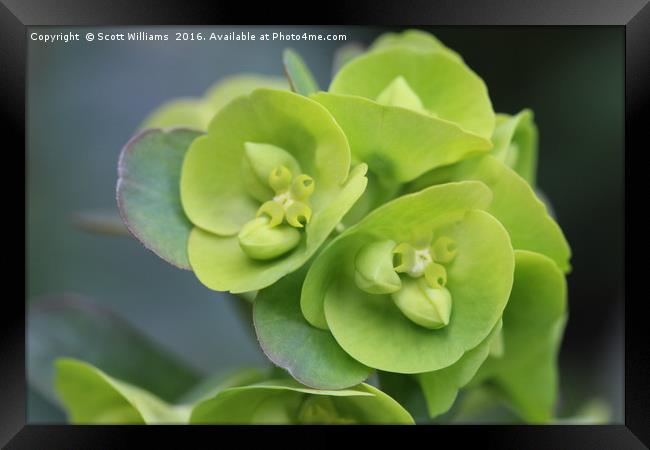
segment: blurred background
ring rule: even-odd
[[[236,299],[208,290],[189,272],[176,269],[153,255],[132,238],[86,233],[71,225],[76,213],[89,210],[116,213],[115,198],[118,153],[148,113],[165,101],[180,96],[199,96],[219,78],[243,72],[282,76],[281,50],[289,46],[300,52],[324,90],[330,82],[334,53],[344,42],[177,41],[155,42],[85,42],[85,32],[167,32],[225,32],[341,33],[347,35],[347,43],[355,41],[366,45],[383,32],[397,28],[339,27],[280,27],[54,28],[32,27],[29,32],[52,33],[72,31],[80,33],[83,41],[49,44],[30,40],[28,49],[27,162],[27,302],[35,303],[47,296],[90,297],[105,314],[117,314],[155,344],[202,375],[240,367],[265,365],[266,361],[248,327],[240,321]],[[496,112],[515,113],[526,107],[533,109],[540,134],[538,185],[547,196],[573,250],[573,270],[569,277],[569,319],[560,356],[560,410],[570,414],[592,398],[606,400],[614,423],[623,423],[623,232],[624,32],[622,27],[425,27],[462,56],[468,65],[485,80]],[[30,386],[27,421],[52,423],[66,420],[54,401],[37,388],[51,377],[48,369],[29,363]],[[41,326],[41,318],[29,317],[28,351],[43,351],[43,346],[54,345],[47,336],[32,340],[32,332]]]

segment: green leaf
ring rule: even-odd
[[[376,209],[354,226],[348,229],[338,237],[316,258],[307,275],[301,296],[301,308],[305,317],[312,325],[324,329],[328,329],[323,307],[324,300],[328,287],[332,282],[345,276],[354,276],[354,258],[358,250],[364,245],[374,240],[389,239],[399,243],[415,236],[414,234],[431,231],[437,224],[462,217],[465,212],[473,208],[486,209],[491,200],[491,193],[482,182],[461,182],[428,188],[416,193],[400,197]]]
[[[177,129],[168,131],[156,130],[146,130],[132,138],[122,150],[118,165],[117,198],[118,207],[123,220],[131,233],[147,248],[166,261],[180,268],[189,269],[189,263],[187,253],[187,240],[192,227],[181,208],[179,183],[182,162],[188,148],[194,139],[201,135],[197,131]]]
[[[457,124],[399,107],[382,105],[374,101],[356,96],[327,93],[318,93],[312,97],[328,109],[345,132],[355,159],[367,163],[371,171],[378,175],[384,183],[391,181],[401,183],[412,180],[430,169],[454,163],[464,158],[487,152],[492,146],[488,139],[466,131]]]
[[[283,278],[275,284],[261,291],[256,298],[254,309],[254,322],[259,342],[264,352],[273,363],[285,369],[297,380],[306,385],[321,389],[340,389],[358,384],[369,376],[371,369],[357,362],[341,349],[329,332],[311,326],[302,316],[299,306],[300,293],[305,271],[301,270]]]
[[[462,58],[459,54],[445,46],[441,41],[431,34],[421,30],[412,29],[397,33],[389,32],[381,35],[371,44],[370,51],[376,51],[394,47],[405,47],[421,51],[444,51],[457,60],[462,62]]]
[[[438,50],[425,52],[406,46],[398,46],[370,52],[355,59],[343,67],[337,74],[329,88],[330,93],[364,97],[374,101],[384,89],[398,77],[403,77],[418,96],[426,109],[440,119],[459,125],[465,131],[487,139],[491,137],[495,123],[495,117],[485,83],[463,63],[446,51]]]
[[[205,131],[210,121],[216,112],[232,100],[242,95],[248,95],[255,89],[264,87],[278,89],[288,89],[288,85],[285,79],[278,77],[274,77],[252,74],[240,74],[224,78],[211,86],[201,98],[179,98],[168,101],[149,114],[140,127],[141,129],[152,128],[186,127],[194,129]]]
[[[468,351],[456,362],[448,367],[433,372],[429,372],[416,375],[425,396],[430,417],[435,417],[448,411],[456,399],[459,389],[469,383],[488,356],[493,338],[500,332],[502,324],[500,320],[489,335],[476,347]]]
[[[332,67],[332,76],[335,76],[338,71],[346,64],[358,56],[364,53],[365,49],[364,45],[360,43],[356,42],[350,42],[343,45],[337,49],[334,55]]]
[[[56,361],[55,387],[68,414],[69,422],[77,424],[162,424],[186,423],[190,412],[188,408],[180,407],[173,407],[146,391],[111,377],[102,371],[89,364],[73,359],[63,358]]]
[[[140,129],[157,128],[165,129],[179,127],[184,127],[197,130],[205,130],[210,120],[216,111],[214,107],[203,99],[187,98],[178,98],[164,103],[149,114],[140,127]]]
[[[186,404],[194,404],[211,397],[223,390],[235,387],[239,387],[264,381],[265,379],[269,378],[269,370],[265,370],[249,367],[251,368],[241,368],[225,373],[219,372],[202,380],[184,395],[180,399],[179,403]]]
[[[423,175],[406,188],[406,192],[414,192],[428,186],[460,180],[476,180],[485,183],[494,194],[494,199],[487,211],[499,220],[508,231],[514,248],[541,253],[553,259],[564,272],[570,271],[570,262],[571,250],[560,227],[549,214],[543,202],[538,199],[530,185],[512,170],[491,156],[486,156],[465,161],[452,166],[431,171]]]
[[[52,401],[56,399],[52,391],[53,361],[60,356],[82,359],[127,382],[145,387],[167,401],[174,401],[195,385],[199,378],[198,374],[175,356],[163,350],[119,317],[85,298],[67,296],[63,297],[43,297],[30,302],[28,313],[27,361],[29,382]]]
[[[514,116],[502,114],[497,114],[497,124],[492,139],[494,146],[492,153],[497,159],[513,169],[532,186],[535,185],[537,158],[538,137],[537,128],[533,120],[533,114],[531,110],[526,109]]]
[[[436,330],[429,330],[415,324],[402,314],[388,296],[366,294],[355,286],[352,280],[342,278],[326,291],[324,306],[326,320],[333,335],[346,352],[365,365],[382,370],[401,373],[418,373],[438,370],[449,366],[455,362],[467,351],[477,346],[489,333],[500,318],[507,301],[512,283],[514,260],[511,245],[506,231],[491,215],[479,210],[473,210],[437,228],[441,234],[449,237],[457,243],[457,255],[447,269],[448,280],[446,286],[452,297],[452,310],[450,322],[446,327]],[[421,203],[420,211],[427,208],[427,203]],[[408,210],[399,208],[404,216]]]
[[[413,419],[397,402],[372,386],[362,384],[346,390],[318,390],[306,388],[291,380],[275,380],[244,387],[230,389],[220,392],[211,399],[201,402],[193,409],[190,422],[197,423],[268,424],[268,423],[283,424],[300,423],[299,410],[306,400],[316,397],[329,397],[334,410],[343,418],[355,423],[366,424],[413,424]]]
[[[490,357],[477,373],[476,382],[490,380],[495,383],[525,421],[537,423],[548,423],[553,417],[553,410],[557,397],[557,356],[567,316],[566,305],[566,282],[563,274],[552,260],[543,255],[526,251],[517,250],[514,282],[510,299],[503,315],[503,325],[504,355],[500,358]]]
[[[319,89],[314,77],[298,53],[291,49],[285,49],[283,53],[283,62],[286,75],[293,91],[299,94],[307,96],[318,91]]]
[[[191,265],[200,281],[211,289],[237,293],[261,289],[300,267],[318,248],[364,191],[367,181],[365,177],[366,166],[362,164],[350,171],[350,152],[345,135],[325,108],[306,97],[284,91],[258,90],[249,96],[237,99],[221,110],[211,122],[209,134],[194,141],[188,152],[183,166],[181,180],[181,196],[184,209],[190,219],[196,226],[190,235],[188,250]],[[283,149],[294,157],[303,173],[313,177],[315,189],[309,200],[312,215],[296,248],[278,258],[265,261],[252,259],[242,250],[236,235],[246,223],[255,218],[260,202],[251,196],[241,175],[245,142],[266,143]]]

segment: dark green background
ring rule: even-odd
[[[87,234],[70,226],[70,215],[84,209],[115,209],[116,164],[119,151],[148,112],[164,101],[179,96],[197,96],[222,76],[245,72],[282,75],[281,50],[289,45],[301,53],[324,89],[329,84],[332,58],[339,42],[82,42],[48,45],[30,41],[28,60],[28,152],[27,239],[28,299],[45,294],[80,292],[113,310],[199,370],[209,373],[242,365],[261,365],[266,361],[236,315],[232,299],[204,288],[191,273],[172,268],[131,239]],[[547,195],[573,249],[573,271],[569,278],[570,316],[561,355],[562,404],[569,411],[591,397],[606,398],[612,409],[614,423],[623,421],[623,183],[624,29],[609,27],[464,28],[442,27],[430,29],[447,45],[456,50],[486,82],[496,111],[514,113],[527,106],[534,110],[540,134],[539,186]],[[175,31],[225,31],[347,33],[349,41],[368,43],[383,30],[363,27],[312,28],[289,27],[205,28],[164,28],[170,35]],[[36,399],[28,405],[30,422],[60,420],[61,416]],[[126,31],[122,29],[76,28],[31,28],[38,32]],[[127,31],[162,31],[154,28],[132,28]]]

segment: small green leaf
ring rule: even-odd
[[[319,89],[314,77],[298,53],[291,49],[285,49],[283,53],[283,60],[285,72],[293,91],[299,94],[307,96],[318,91]]]
[[[394,47],[405,47],[420,51],[444,51],[457,60],[462,62],[462,58],[459,54],[445,46],[441,41],[431,34],[421,30],[412,29],[397,33],[385,33],[380,36],[371,44],[370,51],[376,51]]]
[[[346,133],[354,158],[367,163],[370,169],[386,182],[403,182],[410,181],[433,168],[448,165],[468,157],[487,152],[491,147],[490,141],[486,138],[464,130],[457,124],[400,107],[383,105],[375,101],[356,96],[330,93],[318,93],[311,97],[328,109]]]
[[[386,87],[398,77],[402,76],[421,101],[425,109],[441,119],[458,125],[465,131],[487,139],[491,137],[495,124],[495,117],[485,83],[461,61],[443,50],[423,51],[406,46],[394,46],[384,49],[370,52],[356,58],[342,68],[331,83],[329,92],[333,94],[363,97],[374,101]]]
[[[492,153],[496,158],[514,170],[532,186],[535,185],[537,158],[538,135],[536,126],[533,120],[533,112],[527,109],[513,116],[502,114],[497,115],[496,127],[492,137],[494,145]]]
[[[341,349],[329,332],[311,326],[302,316],[299,306],[300,292],[305,271],[301,270],[284,278],[273,285],[261,291],[256,298],[254,310],[254,322],[259,342],[264,352],[271,361],[288,371],[296,379],[306,385],[323,389],[339,389],[356,385],[368,377],[371,370],[353,359]]]
[[[470,382],[489,354],[491,342],[500,331],[503,323],[499,321],[489,335],[476,347],[468,351],[456,362],[448,367],[433,372],[429,372],[416,375],[424,393],[427,403],[427,407],[430,417],[435,417],[448,411],[453,404],[460,388]]]
[[[365,49],[364,45],[360,43],[356,42],[350,42],[345,44],[337,49],[334,55],[332,69],[332,76],[335,76],[338,71],[346,64],[358,56],[364,53]]]
[[[164,103],[149,114],[140,127],[140,129],[157,128],[167,129],[169,128],[184,127],[197,130],[205,130],[216,109],[203,99],[187,98],[178,98]]]
[[[102,371],[84,362],[67,358],[63,358],[56,361],[55,386],[71,423],[78,424],[162,424],[187,423],[190,411],[187,407],[173,407],[146,391],[111,377]]]
[[[175,356],[165,351],[118,316],[100,307],[92,301],[81,297],[66,296],[62,297],[43,297],[30,302],[28,314],[27,362],[29,382],[51,400],[56,400],[52,390],[53,361],[59,357],[70,357],[84,360],[130,383],[145,387],[167,401],[175,401],[199,381],[199,375]]]
[[[190,143],[202,133],[196,131],[177,129],[169,131],[153,130],[146,130],[132,138],[122,150],[118,165],[117,198],[118,207],[123,220],[131,233],[147,248],[171,264],[184,269],[190,269],[187,253],[187,242],[192,226],[185,215],[181,206],[179,185],[182,162]]]
[[[537,423],[548,423],[553,417],[553,410],[557,397],[557,356],[567,316],[566,307],[566,282],[563,274],[552,260],[545,256],[534,252],[517,250],[514,283],[510,299],[503,315],[503,325],[504,355],[500,358],[490,357],[478,372],[475,382],[489,379],[495,383],[525,421]]]
[[[287,82],[284,78],[252,74],[239,74],[222,79],[209,88],[201,98],[179,98],[168,101],[149,114],[139,129],[154,128],[164,128],[185,127],[205,131],[210,121],[216,112],[232,100],[242,95],[248,95],[255,89],[264,87],[278,89],[289,89]]]
[[[363,384],[344,390],[318,390],[306,388],[291,380],[276,380],[243,387],[225,390],[195,406],[191,414],[190,423],[272,424],[290,424],[301,423],[300,409],[306,402],[319,397],[329,399],[336,416],[331,417],[333,423],[384,424],[413,424],[413,418],[394,400],[374,387]]]

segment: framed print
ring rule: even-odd
[[[222,432],[309,433],[326,425],[335,432],[412,433],[469,445],[473,438],[492,448],[645,448],[650,443],[647,338],[642,297],[631,295],[631,172],[645,136],[650,74],[650,8],[644,0],[608,4],[584,2],[355,2],[354,6],[319,5],[318,25],[291,18],[287,7],[255,11],[248,5],[158,2],[4,2],[0,9],[2,99],[7,155],[6,176],[25,174],[25,304],[7,296],[0,349],[1,443],[9,448],[126,447],[137,437],[177,446]],[[16,183],[8,182],[7,199],[15,199]],[[15,222],[14,209],[7,206],[6,223]]]

